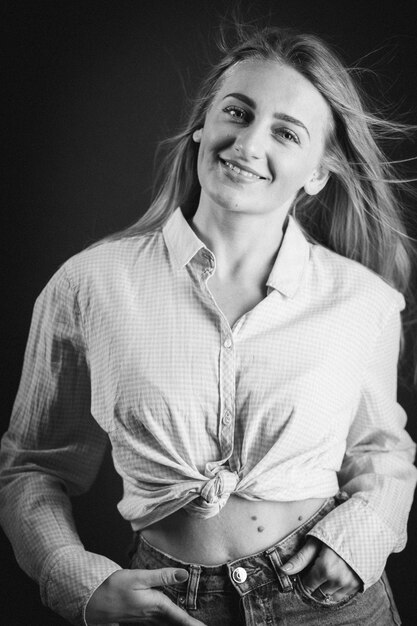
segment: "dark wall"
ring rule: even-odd
[[[2,300],[5,325],[3,338],[4,394],[1,432],[5,431],[18,383],[33,301],[59,264],[94,240],[133,221],[146,209],[150,196],[154,151],[157,141],[174,131],[182,115],[184,98],[201,75],[214,51],[213,38],[219,16],[234,3],[212,0],[103,0],[99,2],[86,0],[16,1],[1,4],[8,64],[2,88],[8,105],[3,124],[7,133],[5,225],[2,230],[5,254],[4,271],[7,281]],[[371,87],[375,95],[398,103],[411,121],[417,121],[417,81],[415,67],[417,58],[416,13],[414,0],[396,2],[378,1],[294,0],[244,2],[251,18],[272,13],[272,22],[317,32],[338,47],[348,64],[357,63],[375,69],[382,79]],[[73,502],[81,535],[89,549],[99,551],[123,563],[130,533],[114,507],[122,491],[108,456],[93,491]],[[8,542],[0,535],[0,571],[1,621],[9,626],[44,626],[65,623],[39,604],[37,588],[16,566]],[[404,624],[413,624],[417,608],[417,511],[414,507],[410,520],[410,538],[405,552],[389,558],[389,572]],[[402,388],[399,396],[409,415],[409,430],[417,440],[416,396]],[[417,154],[417,146],[400,147],[401,157]]]

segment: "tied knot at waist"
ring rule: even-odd
[[[225,495],[229,496],[236,488],[238,480],[238,476],[236,472],[232,472],[229,470],[221,469],[216,475],[216,476],[207,481],[202,488],[200,496],[207,504],[217,504]]]
[[[203,484],[197,498],[186,506],[187,511],[192,515],[203,518],[211,517],[217,514],[226,503],[231,493],[235,491],[239,478],[238,474],[229,470],[224,469],[220,469],[213,478],[210,479]]]

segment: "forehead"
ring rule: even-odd
[[[332,117],[330,108],[325,99],[311,82],[295,69],[278,61],[260,60],[252,59],[238,63],[227,70],[219,89],[215,97],[214,102],[222,100],[232,93],[241,93],[251,98],[260,109],[270,112],[271,114],[280,112],[300,118],[303,122],[321,126],[328,123]]]

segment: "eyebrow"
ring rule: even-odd
[[[305,124],[296,118],[281,112],[276,112],[278,113],[274,113],[273,117],[280,120],[286,121],[295,125],[303,129],[307,134],[310,140],[310,134]],[[229,97],[235,98],[243,102],[255,110],[256,108],[256,104],[254,100],[247,96],[243,94],[234,92],[226,95],[223,100]]]

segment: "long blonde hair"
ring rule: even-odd
[[[165,154],[154,185],[154,198],[145,215],[127,228],[106,239],[129,237],[155,229],[164,224],[177,206],[181,206],[185,215],[191,218],[197,207],[200,193],[196,164],[198,148],[192,138],[193,132],[204,125],[205,116],[227,70],[243,60],[252,59],[275,60],[293,67],[313,84],[326,100],[332,111],[334,123],[327,141],[325,163],[331,173],[328,183],[317,196],[309,196],[301,190],[291,210],[309,238],[345,256],[356,260],[374,271],[400,291],[407,292],[410,275],[410,255],[413,249],[406,232],[399,199],[394,196],[393,184],[400,183],[393,164],[386,158],[379,144],[379,139],[406,130],[405,126],[385,120],[375,114],[365,110],[363,99],[351,75],[333,51],[317,36],[299,33],[291,29],[246,27],[238,26],[236,30],[236,41],[230,46],[221,40],[222,58],[211,70],[203,82],[184,127],[178,134],[162,142]]]
[[[331,175],[324,189],[317,196],[309,196],[301,189],[291,210],[308,238],[364,265],[374,271],[394,287],[410,298],[410,278],[414,245],[406,230],[402,204],[395,191],[404,181],[397,175],[395,164],[388,160],[381,147],[385,139],[407,133],[409,127],[402,124],[388,121],[365,106],[365,99],[350,72],[335,53],[318,36],[276,27],[263,27],[235,24],[232,44],[222,32],[219,44],[222,55],[218,63],[213,66],[203,82],[182,130],[178,134],[160,143],[165,152],[155,181],[153,201],[145,215],[129,227],[110,236],[107,240],[133,236],[159,228],[165,223],[176,207],[181,206],[186,218],[191,218],[199,204],[200,186],[197,174],[197,146],[192,138],[193,132],[203,126],[206,114],[227,70],[240,62],[250,59],[273,60],[294,68],[311,82],[326,100],[332,112],[333,124],[327,140],[324,160]]]

